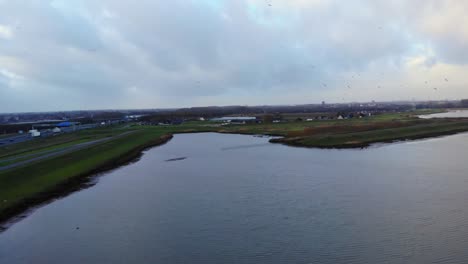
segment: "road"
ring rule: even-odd
[[[29,134],[23,134],[25,135],[20,135],[8,137],[0,139],[0,146],[2,146],[14,144],[19,143],[33,139]]]
[[[32,140],[34,139],[30,134],[26,133],[21,135],[17,135],[0,139],[0,146],[5,146],[19,143]],[[97,124],[88,124],[84,125],[78,125],[80,126],[62,128],[62,133],[69,133],[81,130],[93,128],[94,128],[100,125]],[[40,138],[48,137],[53,135],[55,134],[51,131],[43,130],[42,129]]]
[[[19,161],[15,163],[0,167],[0,172],[18,167],[27,165],[31,163],[39,161],[69,153],[86,148],[97,144],[102,143],[122,137],[135,132],[136,131],[129,131],[115,136],[96,140],[82,143],[68,147],[62,148],[57,150],[47,151],[41,154],[43,155],[33,157],[29,159]],[[0,160],[1,161],[9,161],[13,158],[8,158],[10,159]],[[18,158],[23,158],[22,156]]]

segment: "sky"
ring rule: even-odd
[[[452,0],[222,0],[51,0],[0,0],[0,112],[53,111],[68,110],[166,108],[221,105],[248,105],[303,104],[328,102],[468,99],[468,1]]]

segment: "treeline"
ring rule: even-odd
[[[237,116],[265,116],[269,119],[279,119],[280,114],[322,113],[350,112],[369,111],[376,112],[399,111],[411,110],[415,106],[407,104],[400,104],[372,105],[372,106],[356,104],[350,104],[348,105],[308,105],[286,106],[236,106],[214,107],[200,107],[186,108],[167,111],[162,111],[149,115],[140,118],[140,121],[149,122],[164,122],[170,120],[195,120],[201,118],[209,119],[211,118],[236,115]]]
[[[180,119],[193,119],[201,117],[210,118],[233,115],[254,115],[256,116],[268,114],[287,113],[309,113],[322,112],[320,113],[369,111],[376,112],[401,111],[414,109],[435,108],[447,108],[468,107],[468,99],[458,101],[409,102],[370,103],[324,104],[289,105],[269,106],[227,106],[221,107],[215,106],[174,109],[157,109],[135,110],[101,110],[79,111],[50,112],[44,113],[30,113],[0,114],[0,124],[7,124],[25,122],[32,122],[40,120],[65,120],[79,122],[83,124],[111,120],[119,120],[123,119],[128,115],[145,115],[141,120],[146,121],[158,121]]]

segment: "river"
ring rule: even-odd
[[[420,115],[419,117],[424,119],[439,118],[468,118],[468,110],[454,110],[456,111],[451,111],[440,113],[431,114],[425,115]]]
[[[305,263],[337,264],[342,263],[467,263],[468,252],[468,133],[414,142],[383,145],[362,150],[328,150],[297,148],[268,143],[268,139],[250,136],[205,133],[176,135],[168,144],[146,151],[139,161],[101,175],[96,185],[45,205],[0,234],[0,263],[10,264],[29,263],[155,263],[163,264],[208,263]]]

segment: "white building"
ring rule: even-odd
[[[29,135],[30,133],[32,137],[39,137],[41,134],[38,130],[34,129],[33,130],[29,130]]]

